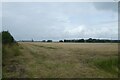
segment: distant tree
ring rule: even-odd
[[[84,42],[84,39],[80,39],[78,40],[76,41],[78,42]]]
[[[34,42],[33,38],[32,41],[33,42]]]
[[[42,42],[46,42],[46,40],[42,40]]]
[[[15,41],[12,35],[7,31],[2,31],[2,43],[5,44],[9,43],[10,44],[15,42]]]
[[[96,42],[96,39],[92,39],[93,42]]]
[[[59,40],[59,42],[63,42],[63,40]]]
[[[63,41],[66,42],[66,40]]]
[[[90,37],[89,39],[85,41],[89,42],[93,42],[93,39],[91,38]]]
[[[47,40],[47,42],[52,42],[52,40]]]

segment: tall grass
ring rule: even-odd
[[[103,59],[105,58],[99,59],[95,59],[94,61],[94,65],[98,68],[105,71],[110,73],[113,74],[118,74],[118,58],[116,57],[109,57],[111,58],[107,58]]]
[[[20,55],[19,46],[16,44],[12,44],[10,45],[3,45],[2,48],[2,52],[3,54],[2,55],[3,59],[7,59],[12,57],[19,56]]]
[[[19,46],[16,44],[5,44],[7,45],[3,45],[2,48],[2,67],[3,69],[2,70],[3,78],[9,77],[13,77],[17,76],[18,78],[19,72],[18,71],[20,62],[18,58],[21,53],[19,49]]]

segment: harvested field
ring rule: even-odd
[[[21,55],[19,55],[19,58],[18,58],[22,66],[23,64],[24,68],[24,76],[16,76],[14,77],[19,77],[38,78],[110,78],[117,77],[118,70],[117,65],[118,48],[118,44],[116,43],[51,43],[33,42],[19,42],[19,50],[21,51]],[[105,64],[108,62],[109,62],[108,66],[105,65],[105,69],[104,66],[100,66]],[[3,74],[6,74],[8,72],[3,72]],[[10,74],[8,74],[9,76],[10,78]],[[107,67],[109,66],[111,66],[112,67]],[[97,64],[98,66],[95,65]],[[5,75],[4,77],[6,77]],[[108,69],[109,68],[111,69]],[[109,71],[110,70],[112,71]]]

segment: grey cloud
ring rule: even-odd
[[[117,28],[118,30],[117,23],[118,22],[112,22],[112,23],[97,25],[93,25],[93,27],[89,27],[85,25],[83,25],[73,28],[69,29],[69,28],[64,31],[66,32],[68,36],[79,38],[79,37],[84,38],[90,38],[88,37],[97,38],[107,38],[112,39],[110,38],[115,39],[116,38],[117,40],[118,36],[117,34],[118,34]]]
[[[108,11],[108,10],[117,12],[118,10],[118,3],[116,2],[94,2],[93,4],[96,9],[100,10],[104,10]]]
[[[2,3],[0,3],[0,33],[2,30]]]
[[[3,20],[2,18],[3,24],[3,29],[5,30],[9,30],[17,40],[26,39],[32,39],[32,38],[36,40],[48,39],[59,40],[57,39],[71,38],[75,38],[89,37],[95,34],[95,37],[99,36],[102,37],[110,37],[110,35],[104,35],[105,31],[102,29],[100,34],[96,33],[100,31],[92,30],[92,28],[94,28],[100,29],[100,27],[104,26],[104,27],[108,28],[108,31],[106,31],[110,34],[114,33],[113,37],[114,35],[116,38],[116,34],[113,32],[109,32],[109,28],[112,24],[106,24],[106,23],[105,21],[114,21],[112,17],[111,19],[111,16],[114,12],[105,12],[104,13],[100,12],[94,8],[92,3],[4,3],[3,6]],[[114,22],[112,27],[113,31],[114,31],[118,30],[113,27],[117,27]],[[96,25],[94,26],[89,24],[91,24],[105,24],[107,25],[101,25],[97,27]],[[83,26],[83,28],[82,32],[81,29],[81,25],[85,25],[85,30]],[[116,21],[116,15],[114,15],[115,19]],[[78,27],[79,25],[80,27]],[[88,14],[89,13],[91,14]],[[85,33],[87,34],[84,34]]]
[[[48,8],[44,8],[42,7],[42,8],[40,6],[42,5],[40,5],[40,6],[36,7],[32,5],[32,8],[34,8],[34,9],[30,9],[31,7],[29,8],[29,7],[25,7],[25,10],[24,7],[22,6],[23,8],[19,7],[10,8],[10,7],[16,6],[16,5],[12,5],[12,6],[11,5],[8,5],[9,7],[7,7],[7,9],[6,8],[7,5],[2,7],[4,7],[4,10],[3,10],[3,29],[5,29],[6,30],[9,29],[9,31],[11,31],[12,34],[13,34],[13,36],[15,36],[15,38],[19,40],[19,39],[31,39],[33,36],[36,40],[39,40],[41,37],[42,39],[49,39],[49,38],[60,38],[62,36],[60,35],[62,32],[65,26],[64,25],[67,22],[67,17],[62,14],[58,14],[58,11],[57,12],[52,9],[51,11],[47,10],[47,9],[51,9],[48,7]],[[46,10],[43,10],[43,9],[46,9]],[[40,9],[38,7],[40,7]],[[9,10],[8,8],[10,8]],[[60,17],[60,16],[62,16]],[[19,4],[20,5],[20,4]],[[33,11],[32,10],[33,10]],[[31,12],[32,11],[32,12]],[[22,36],[21,36],[22,35]],[[23,36],[24,35],[24,36]]]

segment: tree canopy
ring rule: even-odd
[[[9,32],[10,31],[2,31],[2,43],[5,44],[10,44],[15,42],[14,38],[13,37]]]

